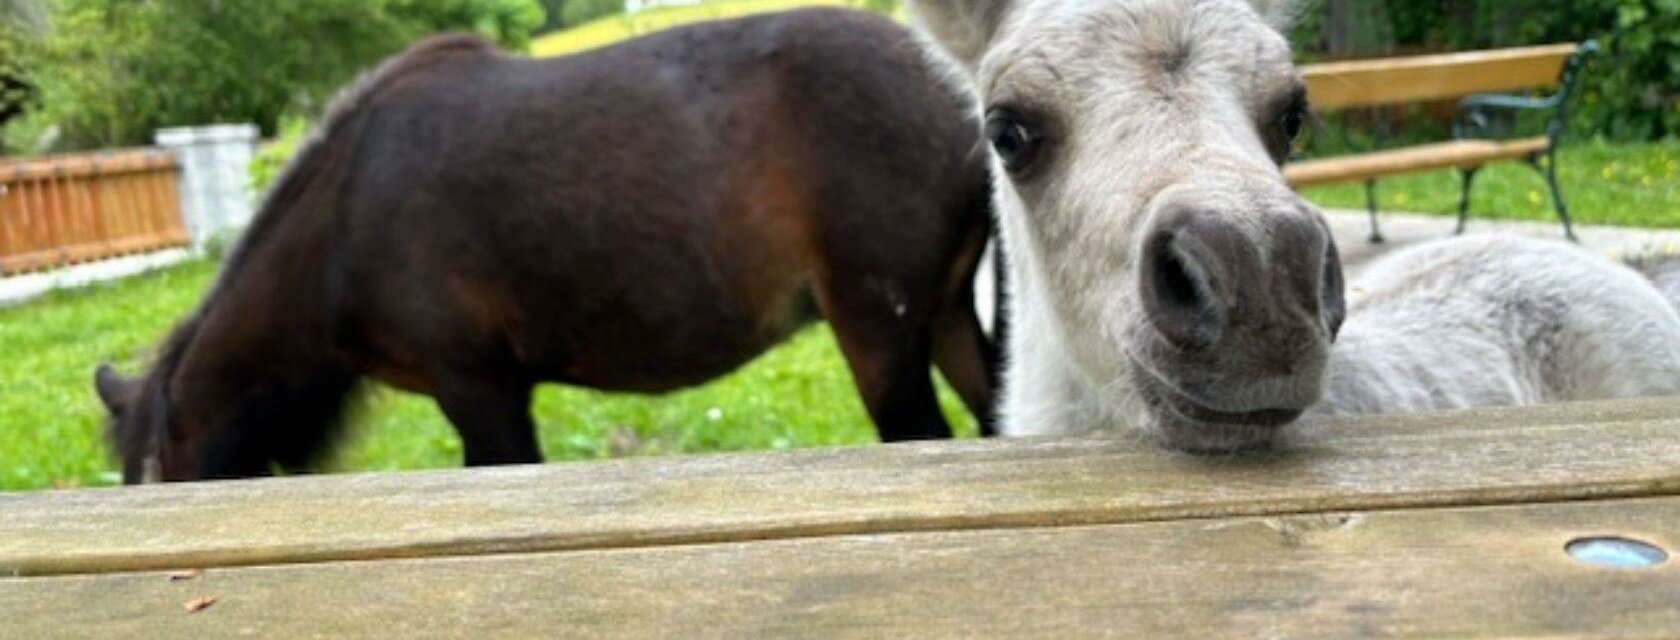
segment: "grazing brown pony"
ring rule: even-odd
[[[970,284],[990,228],[986,159],[963,100],[926,61],[910,34],[888,20],[856,11],[808,10],[676,29],[590,53],[547,61],[507,56],[475,37],[451,36],[426,41],[380,66],[336,104],[272,191],[201,306],[172,331],[143,379],[126,381],[103,366],[96,376],[128,482],[250,476],[304,466],[327,445],[347,395],[364,376],[433,397],[461,435],[467,465],[540,461],[529,405],[533,385],[545,380],[619,391],[660,392],[708,381],[750,360],[820,315],[828,319],[883,440],[948,437],[928,369],[936,362],[972,410],[989,426],[993,379],[990,350],[975,316]]]

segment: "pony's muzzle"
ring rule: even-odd
[[[1247,217],[1188,207],[1169,208],[1155,218],[1144,240],[1138,271],[1141,302],[1150,326],[1168,343],[1184,351],[1204,350],[1219,345],[1275,352],[1276,359],[1290,360],[1288,349],[1267,349],[1268,342],[1278,346],[1333,339],[1346,315],[1341,265],[1332,236],[1321,217],[1302,205],[1275,214]]]

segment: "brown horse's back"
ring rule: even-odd
[[[658,391],[708,380],[750,359],[814,316],[816,284],[837,275],[868,288],[882,305],[934,302],[945,282],[902,282],[938,270],[975,242],[984,223],[984,171],[959,99],[946,93],[907,33],[884,19],[858,12],[818,10],[759,17],[672,32],[569,58],[530,61],[483,49],[462,49],[427,63],[426,73],[389,86],[367,104],[343,218],[349,306],[364,357],[404,373],[398,382],[427,377],[414,354],[475,366],[494,350],[533,375],[605,388]]]

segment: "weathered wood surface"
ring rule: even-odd
[[[1298,187],[1446,168],[1466,168],[1480,166],[1491,161],[1526,157],[1544,150],[1551,145],[1545,136],[1507,141],[1483,140],[1457,140],[1361,154],[1295,162],[1285,165],[1284,174],[1289,183]]]
[[[607,549],[873,533],[1127,523],[1176,519],[1461,505],[1483,505],[1680,493],[1680,399],[1658,399],[1314,423],[1298,427],[1281,453],[1215,459],[1171,454],[1144,443],[1119,438],[947,442],[769,454],[705,456],[464,471],[303,478],[0,496],[0,574],[33,575],[566,550]]]
[[[1312,64],[1301,67],[1302,78],[1307,85],[1310,102],[1320,110],[1426,101],[1460,97],[1474,93],[1501,92],[1556,86],[1564,61],[1578,49],[1578,44],[1560,44],[1481,51]]]
[[[1680,497],[1513,506],[1198,520],[1118,525],[908,533],[654,548],[219,569],[182,582],[154,573],[0,580],[0,617],[9,638],[587,638],[591,639],[702,638],[1123,638],[1673,638],[1680,633],[1680,561],[1643,569],[1614,569],[1585,564],[1564,554],[1564,544],[1581,535],[1622,534],[1673,549],[1680,543]],[[204,596],[217,599],[208,609],[188,614],[182,604]]]

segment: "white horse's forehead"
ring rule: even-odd
[[[1290,70],[1288,43],[1241,0],[1020,0],[988,54],[980,61],[978,78],[982,96],[988,97],[1001,90],[1031,88],[1011,85],[1056,84],[1062,91],[1098,91],[1116,86],[1148,84],[1169,76],[1250,92],[1262,91],[1281,83],[1279,76]]]

